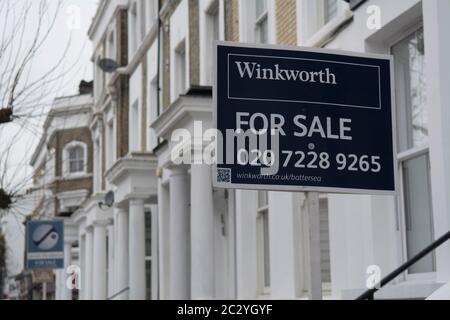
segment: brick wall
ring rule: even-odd
[[[78,141],[82,142],[86,144],[88,148],[88,153],[87,172],[92,174],[93,149],[91,135],[89,128],[85,127],[86,128],[77,128],[61,130],[55,132],[50,142],[50,146],[55,149],[55,176],[62,176],[63,160],[63,150],[65,146],[69,143],[74,141]]]
[[[127,155],[129,148],[129,143],[128,139],[129,135],[129,76],[125,75],[121,75],[118,79],[116,85],[118,89],[118,96],[116,113],[117,137],[116,135],[117,147],[117,158],[123,157]]]
[[[239,17],[238,0],[225,0],[225,40],[230,41],[239,41]]]
[[[190,85],[197,85],[200,83],[200,79],[199,46],[199,5],[198,0],[189,0],[188,6],[189,14],[189,43],[190,41],[189,50],[189,64],[190,62],[189,70],[190,68],[189,81]]]
[[[276,0],[276,19],[277,41],[279,44],[286,45],[295,46],[297,43],[297,32],[296,9],[296,0]]]
[[[162,104],[164,110],[169,107],[170,103],[170,25],[167,20],[162,23],[166,24],[167,22],[167,26],[163,27],[162,47],[163,52],[162,71],[161,69],[162,75]]]
[[[120,10],[117,17],[116,22],[116,29],[121,31],[118,32],[116,50],[117,60],[119,65],[123,66],[127,65],[128,61],[128,21],[127,10]]]
[[[141,61],[142,68],[141,69],[142,78],[141,97],[142,97],[141,108],[141,151],[145,152],[147,145],[147,127],[151,125],[148,123],[147,106],[148,102],[147,99],[148,87],[147,62],[147,58],[145,54]]]
[[[118,158],[125,156],[128,152],[128,117],[129,103],[128,99],[129,93],[129,77],[125,75],[121,75],[115,83],[117,90],[116,119],[116,149]],[[116,51],[118,55],[118,63],[122,66],[126,66],[128,62],[128,20],[127,9],[118,11],[116,22],[117,24],[117,30],[120,30],[117,43]]]

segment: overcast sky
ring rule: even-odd
[[[92,64],[90,60],[92,53],[92,47],[87,35],[87,31],[89,27],[97,6],[98,0],[64,0],[64,4],[57,17],[55,25],[38,54],[34,59],[30,72],[30,79],[37,78],[54,66],[55,62],[64,56],[63,63],[57,72],[61,72],[70,66],[74,65],[70,72],[63,77],[54,87],[51,93],[46,97],[49,101],[58,96],[77,94],[79,82],[83,79],[92,81]],[[9,167],[12,169],[18,168],[13,177],[8,178],[19,182],[29,177],[32,170],[27,164],[38,141],[44,117],[32,121],[25,130],[18,125],[13,123],[1,128],[0,135],[0,153],[5,146],[13,142],[13,149]],[[19,223],[14,216],[5,218],[4,229],[7,234],[9,250],[9,268],[12,273],[21,272],[23,260],[23,231],[19,229]],[[27,35],[29,42],[37,25],[38,13],[37,5],[32,7],[27,22]],[[19,5],[24,3],[28,0],[13,0]],[[70,46],[67,54],[63,54],[70,39]],[[12,142],[12,138],[20,130],[19,136]],[[57,1],[50,0],[51,5],[56,5]],[[33,0],[33,4],[39,1]],[[11,22],[9,28],[13,27]]]

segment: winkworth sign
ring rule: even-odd
[[[395,162],[395,140],[392,82],[392,60],[390,56],[373,55],[306,48],[283,48],[271,46],[246,46],[218,41],[215,54],[214,119],[219,136],[213,178],[215,187],[253,189],[385,194],[395,192],[396,181]]]

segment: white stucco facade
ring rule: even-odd
[[[311,264],[309,260],[308,207],[304,193],[221,190],[212,188],[211,168],[205,164],[177,165],[171,154],[178,141],[171,140],[173,133],[181,129],[190,133],[194,142],[185,149],[190,152],[203,146],[198,141],[204,131],[212,127],[212,108],[210,47],[213,40],[226,40],[226,0],[201,0],[197,2],[198,19],[190,13],[189,1],[167,1],[158,9],[162,18],[161,26],[153,17],[155,6],[147,7],[141,1],[101,1],[89,35],[97,51],[101,51],[102,39],[117,22],[117,10],[127,11],[128,40],[127,44],[128,62],[109,76],[109,82],[96,91],[94,113],[91,128],[94,145],[94,193],[71,217],[77,227],[81,269],[84,276],[81,298],[87,299],[304,299],[310,296]],[[402,51],[405,39],[413,39],[405,47],[424,41],[413,57],[424,71],[416,80],[427,84],[425,89],[419,85],[414,91],[426,90],[426,103],[414,103],[425,116],[427,137],[418,144],[399,149],[398,159],[399,181],[397,196],[320,194],[319,199],[323,297],[329,299],[352,299],[363,291],[374,265],[384,276],[409,258],[421,244],[413,239],[433,240],[450,230],[450,203],[448,199],[450,184],[450,120],[449,65],[450,43],[445,31],[450,29],[450,3],[437,0],[368,0],[352,11],[346,2],[338,0],[328,21],[322,21],[324,6],[315,1],[295,0],[297,45],[350,51],[388,54]],[[441,247],[424,265],[399,277],[379,293],[378,298],[425,298],[450,280],[450,249],[448,244]],[[255,32],[253,1],[237,1],[239,42],[256,42],[262,31]],[[267,23],[266,43],[278,44],[277,19],[277,0],[268,0],[258,23]],[[113,93],[116,80],[123,75],[128,81],[126,129],[119,132],[122,100]],[[418,180],[406,174],[423,156],[428,161],[423,173],[428,182],[420,190]],[[412,209],[422,207],[430,208],[426,221],[432,225],[431,231],[416,229],[415,219],[425,218]],[[397,111],[399,139],[408,134],[402,124],[409,114],[399,107]],[[108,191],[114,191],[114,204],[110,209],[99,205]],[[128,138],[128,150],[124,155],[118,151],[120,136]],[[194,43],[190,29],[198,21],[198,43]],[[113,138],[107,140],[106,123],[113,123]],[[381,22],[375,27],[368,26],[368,18]],[[217,33],[213,36],[214,23],[218,23]],[[418,197],[429,190],[429,197]],[[197,131],[200,122],[203,132]],[[101,77],[102,71],[93,72]]]

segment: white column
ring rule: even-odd
[[[433,214],[435,239],[450,230],[450,199],[448,195],[450,191],[450,93],[448,87],[450,80],[450,64],[448,60],[450,56],[450,38],[448,34],[450,27],[450,1],[429,0],[422,1],[423,11],[424,29],[427,103],[429,115],[429,139],[430,153]],[[437,281],[450,282],[450,243],[446,243],[436,250],[436,261]]]
[[[61,300],[71,300],[72,298],[72,293],[71,289],[68,289],[66,283],[68,276],[66,272],[67,268],[72,264],[72,242],[70,241],[65,241],[64,244],[64,269],[59,271],[61,271],[60,275],[61,275],[60,281],[61,295]]]
[[[118,242],[118,213],[119,209],[115,207],[114,208],[113,214],[114,234],[115,237],[114,242],[114,278],[113,295],[115,295],[120,289],[119,290],[118,280],[119,282],[118,275],[118,251],[119,247]]]
[[[95,221],[94,224],[94,233],[93,240],[94,244],[93,253],[93,300],[106,300],[106,261],[107,257],[106,246],[106,229],[107,221]]]
[[[129,272],[130,300],[145,300],[146,289],[145,268],[145,218],[144,201],[141,199],[133,199],[129,201]]]
[[[129,287],[129,257],[128,252],[129,248],[128,243],[129,243],[128,230],[128,213],[122,209],[118,209],[117,214],[117,236],[116,243],[118,247],[117,256],[117,283],[116,294],[121,291]],[[116,298],[117,299],[127,300],[129,295],[128,291],[125,291]]]
[[[214,236],[213,229],[214,225],[213,206],[213,195],[211,174],[211,170],[210,166],[204,164],[191,166],[191,215],[190,231],[191,239],[191,299],[214,299]]]
[[[58,280],[59,296],[59,300],[63,300],[64,299],[64,295],[63,290],[64,289],[63,284],[64,271],[63,269],[59,269],[58,276]]]
[[[306,196],[307,197],[308,215],[308,237],[309,269],[308,267],[309,275],[309,300],[322,300],[322,289],[321,266],[320,237],[320,228],[319,205],[319,194],[316,192],[308,192]]]
[[[85,290],[85,300],[92,300],[93,296],[92,284],[93,276],[93,230],[92,225],[86,229],[86,251],[85,266],[86,264],[85,270],[85,274],[83,282]]]
[[[152,300],[159,300],[158,280],[159,270],[159,257],[158,248],[159,244],[158,231],[158,207],[155,203],[150,207],[151,209],[151,252],[152,256],[151,265],[151,295],[149,298]]]
[[[85,236],[84,234],[79,233],[79,260],[80,274],[79,276],[81,280],[80,283],[80,287],[78,288],[79,292],[79,300],[85,300],[85,289],[83,281],[85,276],[86,271],[85,268],[86,241]]]
[[[162,300],[170,299],[170,263],[169,265],[170,257],[170,214],[169,210],[170,206],[170,197],[168,188],[160,183],[158,187],[158,233],[159,263],[159,298]]]
[[[190,299],[190,236],[189,205],[189,184],[188,175],[185,168],[175,168],[170,170],[170,261],[170,291],[171,299],[177,300]]]
[[[108,287],[107,293],[108,292],[107,296],[110,297],[115,294],[115,255],[114,228],[115,228],[113,224],[112,223],[107,227],[108,241],[108,277],[107,281]]]
[[[55,270],[54,269],[55,279],[55,300],[60,300],[62,299],[61,286],[60,287],[61,270],[59,269]]]

